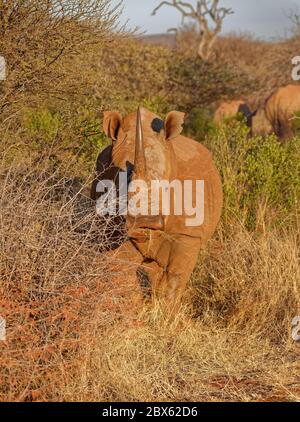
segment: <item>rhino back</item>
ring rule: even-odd
[[[265,110],[268,118],[273,124],[276,119],[288,119],[293,116],[293,114],[300,111],[300,86],[294,85],[289,85],[284,87],[280,88],[267,100]]]

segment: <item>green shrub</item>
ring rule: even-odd
[[[185,127],[185,134],[190,137],[201,142],[208,136],[212,134],[215,128],[215,126],[212,120],[212,114],[208,108],[194,108],[187,116]]]
[[[62,126],[62,121],[61,117],[58,113],[50,111],[46,109],[38,110],[28,108],[23,111],[24,121],[24,125],[30,137],[36,138],[43,137],[43,141],[50,141],[54,139],[57,135],[59,130]]]
[[[298,113],[295,113],[294,119],[292,121],[292,125],[294,133],[298,136],[300,136],[300,112],[296,112]]]
[[[224,206],[224,213],[226,220],[236,215],[251,229],[260,223],[262,217],[265,222],[279,224],[283,222],[288,223],[288,219],[296,220],[299,215],[300,181],[300,163],[299,159],[300,149],[300,138],[297,137],[281,144],[274,135],[264,139],[260,137],[249,138],[247,128],[242,124],[237,124],[229,127],[225,125],[206,141],[209,147],[213,152],[215,160],[222,176],[225,197]],[[276,220],[272,219],[274,209],[276,212]]]
[[[169,103],[185,111],[189,111],[192,109],[210,105],[221,98],[229,98],[238,95],[246,90],[251,90],[251,85],[248,75],[234,67],[217,61],[209,62],[205,62],[196,56],[180,52],[172,54],[168,68],[168,76],[166,81]]]
[[[99,153],[110,141],[102,131],[102,120],[98,117],[91,111],[86,108],[81,108],[78,113],[76,122],[75,123],[75,129],[76,137],[79,141],[76,147],[74,148],[73,153],[77,155],[79,159],[87,169],[94,168],[97,156]]]
[[[76,114],[71,116],[63,111],[60,112],[46,109],[31,109],[27,108],[23,113],[22,123],[25,133],[26,141],[18,147],[21,148],[28,147],[31,157],[38,157],[42,155],[49,158],[55,167],[60,166],[63,172],[67,168],[70,173],[79,173],[82,175],[89,173],[94,167],[97,155],[102,148],[110,142],[102,131],[102,124],[100,116],[91,109],[83,106],[77,110]]]

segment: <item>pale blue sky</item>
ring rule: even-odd
[[[234,15],[227,17],[224,27],[224,33],[232,31],[243,32],[250,32],[259,37],[265,38],[282,37],[288,34],[291,24],[286,14],[290,9],[299,8],[300,14],[300,0],[221,0],[221,5],[232,8],[235,12]],[[159,4],[160,0],[124,0],[124,12],[122,16],[123,21],[130,19],[129,27],[133,27],[138,26],[149,34],[166,32],[168,28],[175,27],[179,25],[181,21],[180,13],[174,9],[166,6],[159,10],[156,16],[151,16],[152,10]],[[195,4],[197,0],[190,0]],[[116,3],[119,0],[112,0]]]

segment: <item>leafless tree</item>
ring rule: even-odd
[[[292,30],[295,35],[300,35],[300,9],[298,8],[293,8],[295,9],[291,9],[286,15],[289,19],[291,22],[293,26]]]
[[[226,16],[234,13],[231,8],[219,7],[219,0],[198,0],[196,6],[186,1],[172,0],[170,1],[163,1],[153,10],[152,15],[154,16],[161,7],[166,6],[170,6],[176,8],[182,15],[182,22],[187,18],[195,20],[198,23],[200,39],[198,49],[199,56],[204,60],[208,60],[211,56],[213,49],[213,47],[218,35],[222,29],[223,22]]]

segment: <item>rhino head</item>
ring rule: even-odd
[[[176,162],[172,145],[170,141],[180,135],[184,121],[184,113],[173,111],[167,114],[165,121],[146,109],[140,107],[136,113],[130,114],[124,118],[117,112],[104,112],[103,130],[112,141],[112,150],[111,154],[113,166],[124,171],[132,170],[131,182],[141,180],[146,182],[149,189],[152,180],[170,180],[175,172]],[[133,218],[129,215],[127,219],[127,224],[129,227],[142,228],[144,227],[163,230],[164,226],[163,216],[146,216],[137,218]],[[129,200],[131,195],[129,192]]]
[[[134,164],[134,171],[135,175],[143,179],[149,176],[161,178],[167,178],[170,172],[171,162],[171,147],[169,141],[177,136],[181,133],[184,120],[184,113],[173,111],[167,114],[165,121],[161,120],[158,116],[144,108],[140,107],[137,112],[130,114],[123,119],[118,112],[104,112],[103,130],[112,141],[112,156],[113,164],[126,171],[128,163]]]

